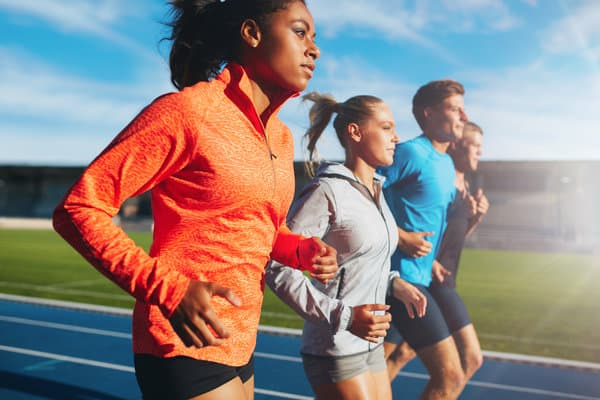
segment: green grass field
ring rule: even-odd
[[[466,249],[462,259],[458,289],[464,298],[485,350],[517,353],[600,363],[600,260],[596,256],[552,253],[532,253]],[[90,266],[52,231],[0,229],[0,292],[129,308],[133,303],[132,299]],[[298,328],[302,325],[301,319],[267,290],[263,309],[262,324]],[[148,248],[151,239],[149,233],[130,233],[140,246]]]

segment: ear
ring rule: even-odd
[[[246,19],[241,25],[240,34],[244,43],[253,48],[256,48],[259,44],[262,37],[262,33],[256,21],[252,19]]]
[[[347,125],[346,129],[349,140],[358,143],[362,140],[362,133],[360,127],[357,123],[351,123]]]
[[[425,107],[423,110],[423,115],[425,118],[429,118],[430,114],[431,116],[432,111],[431,107]]]

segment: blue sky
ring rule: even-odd
[[[406,140],[420,133],[410,111],[411,98],[419,86],[433,79],[452,78],[461,81],[466,88],[465,105],[470,118],[484,128],[484,160],[531,160],[600,159],[600,0],[552,0],[307,0],[316,22],[321,57],[308,89],[330,93],[341,101],[356,94],[371,94],[383,98],[392,107],[401,139]],[[167,66],[168,42],[159,43],[166,34],[167,6],[164,0],[0,0],[0,140],[0,164],[85,165],[148,103],[161,94],[172,90]],[[287,103],[279,114],[296,136],[296,160],[304,159],[301,136],[306,128],[308,106],[295,99]],[[333,133],[328,131],[320,147],[321,156],[332,160],[344,157]]]

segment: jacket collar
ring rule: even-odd
[[[351,180],[358,180],[351,170],[350,170],[345,166],[341,163],[333,162],[329,162],[323,161],[320,165],[317,171],[316,176],[327,174],[333,174],[342,175],[347,178]],[[374,174],[374,179],[382,184],[384,183],[385,177],[377,173]]]
[[[252,95],[252,87],[251,82],[243,66],[231,61],[225,67],[221,73],[215,78],[226,85],[225,93],[240,109],[250,120],[257,130],[263,132],[263,125],[255,106]],[[269,120],[277,114],[282,106],[288,99],[299,96],[299,92],[294,92],[290,91],[277,98],[271,100],[272,102],[270,106],[272,110]]]

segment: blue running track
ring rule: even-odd
[[[15,400],[49,399],[64,400],[96,399],[101,400],[140,399],[132,365],[130,317],[128,311],[98,307],[79,306],[74,309],[64,302],[45,302],[39,303],[15,296],[0,296],[0,399]],[[485,364],[469,383],[460,398],[464,400],[552,400],[561,399],[600,400],[600,365],[591,363],[561,362],[547,359],[486,353]],[[299,354],[299,338],[296,332],[263,327],[259,336],[255,355],[256,381],[255,399],[312,399],[312,391],[305,378]],[[411,362],[393,383],[394,399],[417,399],[429,376],[417,359]]]

